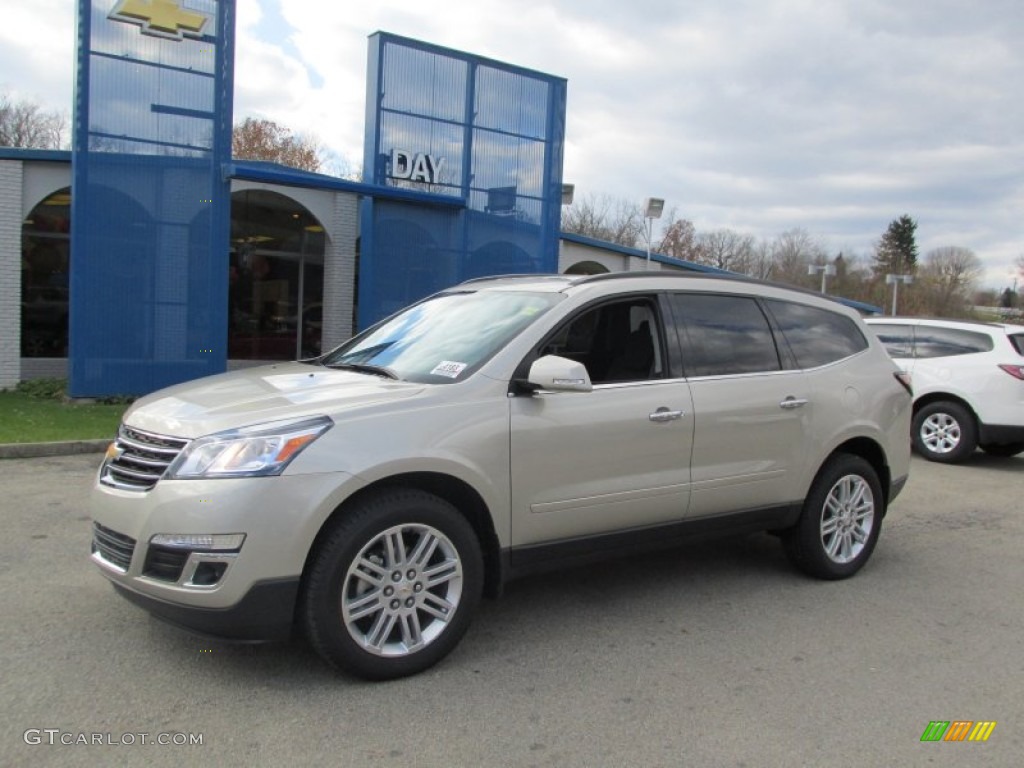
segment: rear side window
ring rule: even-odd
[[[913,325],[894,325],[870,323],[868,327],[879,339],[890,356],[894,358],[913,358]]]
[[[854,320],[844,315],[824,309],[780,300],[766,300],[767,304],[796,358],[798,366],[804,369],[818,367],[849,357],[862,351],[868,347],[868,342]]]
[[[991,351],[994,347],[993,341],[987,334],[965,330],[917,325],[914,349],[916,358],[932,358],[954,356]]]
[[[1024,355],[1024,334],[1010,334],[1008,337],[1012,345],[1019,354]]]
[[[673,315],[683,341],[684,367],[687,376],[712,376],[777,371],[781,369],[779,356],[768,320],[754,299],[749,297],[683,293],[669,295]]]

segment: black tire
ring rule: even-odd
[[[848,578],[861,569],[871,556],[878,538],[885,509],[885,500],[877,474],[871,465],[860,457],[848,454],[836,454],[828,460],[818,473],[804,502],[802,513],[796,525],[782,534],[782,542],[787,556],[798,569],[813,577],[829,580]]]
[[[418,673],[437,663],[455,648],[467,629],[480,600],[483,582],[483,561],[479,543],[471,525],[450,503],[418,489],[390,488],[360,499],[336,518],[322,536],[306,570],[300,612],[307,636],[313,647],[328,663],[350,674],[370,680],[392,679]]]
[[[980,446],[982,450],[991,455],[1001,457],[1013,457],[1024,451],[1024,442],[1013,442],[1011,443],[984,443]]]
[[[912,439],[915,450],[922,456],[931,461],[946,463],[956,463],[966,460],[977,448],[977,428],[973,414],[959,403],[939,401],[921,407],[914,415],[912,425]]]

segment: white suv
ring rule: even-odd
[[[971,455],[977,447],[996,456],[1012,456],[1024,451],[1024,326],[1004,324],[918,318],[871,318],[866,321],[900,367],[911,376],[915,398],[912,437],[915,448],[924,458],[941,462],[959,462]]]
[[[358,676],[381,679],[416,673],[444,657],[463,635],[482,594],[497,595],[506,581],[535,571],[667,545],[693,534],[763,531],[778,533],[794,565],[816,577],[840,580],[860,570],[875,548],[884,515],[908,477],[911,395],[897,368],[854,311],[819,296],[747,280],[681,275],[618,274],[588,277],[531,276],[474,280],[422,300],[317,359],[233,372],[169,388],[140,400],[128,411],[92,491],[93,560],[122,595],[174,624],[223,637],[258,641],[286,637],[297,625],[327,661]]]

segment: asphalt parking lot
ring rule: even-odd
[[[0,766],[188,765],[483,766],[1018,766],[1024,750],[1024,458],[996,459],[979,453],[968,466],[945,467],[914,459],[910,483],[887,517],[878,548],[864,572],[848,582],[821,583],[800,576],[788,566],[775,540],[765,535],[717,541],[522,581],[510,586],[502,600],[486,603],[462,645],[442,664],[419,677],[383,684],[362,683],[334,674],[301,642],[263,646],[233,646],[204,640],[167,627],[115,595],[88,559],[90,524],[84,504],[98,455],[0,461],[0,616],[0,724]],[[921,742],[922,733],[934,721],[996,721],[988,742]]]

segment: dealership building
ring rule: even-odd
[[[230,369],[259,362],[306,357],[345,341],[358,329],[357,277],[360,254],[360,209],[365,200],[388,199],[391,190],[305,172],[268,163],[235,160],[231,172],[231,239],[221,263],[228,277],[226,367]],[[0,149],[0,388],[14,386],[18,381],[42,377],[64,377],[68,375],[70,263],[72,259],[71,152]],[[561,273],[580,274],[651,269],[705,271],[709,268],[652,253],[649,266],[644,252],[568,233],[559,233],[556,270]],[[409,243],[410,279],[422,271],[424,293],[458,281],[463,275],[446,275],[429,260],[416,264],[415,239]],[[532,261],[494,254],[478,271],[496,274],[536,270]],[[419,298],[412,293],[395,299],[395,303]]]
[[[559,217],[568,200],[562,178],[567,84],[563,78],[381,32],[369,36],[362,182],[231,157],[234,0],[166,0],[150,5],[120,0],[78,0],[78,51],[72,152],[0,148],[0,389],[41,376],[68,377],[71,396],[137,395],[189,379],[259,362],[313,356],[415,300],[470,278],[511,273],[576,273],[657,269],[719,272],[711,268],[562,232]]]
[[[494,274],[709,268],[637,251],[560,232],[567,81],[561,78],[382,32],[369,36],[363,182],[231,158],[234,0],[191,0],[146,6],[117,0],[78,0],[78,50],[72,152],[0,149],[0,389],[38,376],[68,376],[72,396],[140,394],[174,383],[258,361],[292,359],[323,351],[414,300],[467,279]]]

